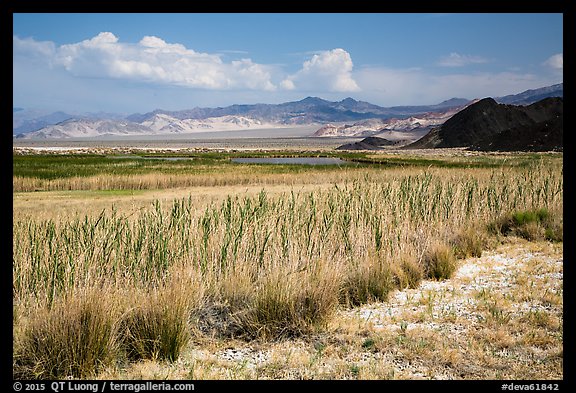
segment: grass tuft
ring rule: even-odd
[[[102,368],[112,363],[118,354],[118,348],[116,340],[114,312],[99,293],[93,293],[71,296],[54,303],[52,309],[43,309],[29,324],[25,329],[20,340],[15,343],[15,351],[13,373],[15,379],[49,379],[84,378],[92,377]]]
[[[172,362],[177,360],[182,350],[188,342],[190,337],[188,326],[188,307],[181,292],[166,290],[142,295],[137,298],[139,305],[128,311],[122,320],[121,338],[127,357],[131,360],[149,359],[154,360],[166,360]]]
[[[243,313],[238,313],[238,318],[245,334],[249,337],[254,337],[266,339],[274,339],[299,336],[311,332],[316,328],[325,325],[329,317],[338,305],[338,280],[333,273],[320,269],[313,273],[296,272],[287,276],[281,272],[273,272],[259,280],[250,300],[250,305],[247,311]]]
[[[424,258],[426,268],[428,273],[428,277],[438,280],[449,279],[457,269],[457,261],[452,247],[442,243],[438,243],[433,245]]]
[[[460,231],[454,238],[452,242],[456,258],[461,259],[472,257],[481,257],[483,250],[487,248],[488,242],[483,232],[476,228],[468,227]]]
[[[358,265],[347,272],[343,282],[341,296],[341,303],[352,307],[376,301],[386,301],[388,297],[389,292],[396,288],[396,282],[392,270],[386,261],[382,260],[377,260],[373,265],[365,264]]]
[[[395,280],[397,283],[397,285],[400,289],[409,288],[413,289],[417,287],[425,276],[424,266],[415,258],[403,257],[399,265],[399,268],[395,269]]]

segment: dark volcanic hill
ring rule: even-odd
[[[392,141],[384,138],[376,137],[368,137],[360,141],[343,145],[335,149],[338,150],[380,150],[384,146],[389,146],[396,145],[402,141]]]
[[[492,139],[486,139],[481,141],[475,145],[471,146],[470,150],[489,151],[563,151],[563,117],[560,116],[549,121],[540,122],[530,127],[528,133],[525,127],[515,127],[504,131],[498,134]]]
[[[456,114],[442,125],[433,129],[419,140],[404,147],[407,148],[437,148],[466,147],[479,150],[526,151],[562,150],[563,116],[563,98],[555,97],[549,97],[528,106],[519,106],[503,104],[498,104],[493,98],[485,98],[469,106]]]

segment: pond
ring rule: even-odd
[[[347,165],[351,163],[340,158],[322,157],[260,157],[258,158],[232,158],[231,161],[236,163],[257,164],[285,164],[308,165]]]

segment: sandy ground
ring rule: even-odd
[[[528,345],[524,348],[517,347],[521,340],[522,326],[512,326],[516,323],[529,322],[530,316],[546,315],[540,323],[552,328],[560,328],[562,319],[563,257],[561,250],[551,248],[547,245],[536,246],[526,243],[520,246],[516,245],[504,246],[495,251],[485,252],[481,258],[471,258],[464,261],[451,279],[443,281],[423,281],[418,288],[393,292],[388,302],[369,305],[343,313],[347,316],[367,321],[374,330],[407,338],[413,332],[425,338],[429,332],[431,337],[458,344],[439,352],[439,358],[450,356],[450,348],[462,350],[477,337],[476,333],[486,334],[485,339],[490,340],[489,330],[500,335],[501,343],[497,343],[499,337],[494,337],[495,355],[510,360],[520,357],[515,355],[533,355],[536,362],[556,353],[559,348],[552,346]],[[434,370],[427,361],[395,362],[399,374],[407,378],[452,379],[462,377],[474,377],[474,375],[458,375],[452,367]],[[490,373],[490,364],[485,370],[481,370],[482,364],[470,368],[471,374],[477,374],[479,378],[486,372]],[[534,379],[562,378],[562,369],[556,369],[553,375],[536,375]],[[495,368],[505,370],[514,367],[503,360]],[[455,356],[461,362],[465,360],[465,352]],[[448,367],[451,359],[442,359]],[[548,293],[552,295],[550,300],[545,297]]]

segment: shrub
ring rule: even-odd
[[[368,303],[374,301],[383,301],[387,300],[389,292],[396,287],[394,276],[392,270],[386,261],[379,260],[372,264],[361,264],[349,270],[344,278],[341,299],[341,303],[351,306],[356,306]]]
[[[424,260],[428,277],[439,280],[450,278],[456,270],[457,266],[457,261],[452,247],[445,244],[436,244],[426,253]]]
[[[245,297],[241,303],[232,304],[231,314],[235,321],[235,325],[242,336],[249,338],[276,339],[287,337],[301,336],[326,323],[327,319],[338,305],[338,296],[339,282],[337,269],[330,271],[321,266],[308,268],[303,271],[287,272],[282,269],[269,272],[257,280],[250,295]]]
[[[476,228],[468,227],[457,234],[452,241],[455,256],[460,259],[472,257],[481,257],[483,251],[487,246],[487,240],[482,232]]]
[[[517,212],[512,214],[512,219],[516,228],[530,223],[544,223],[549,219],[550,215],[549,211],[545,208],[534,210],[530,210]]]
[[[23,332],[23,336],[15,347],[14,377],[20,379],[46,379],[83,378],[95,375],[99,369],[111,363],[117,355],[115,313],[100,294],[90,293],[84,295],[70,296],[64,299],[60,299],[54,303],[51,309],[42,309],[30,321]]]
[[[137,360],[144,359],[176,361],[182,350],[189,341],[190,335],[188,328],[188,308],[182,292],[166,289],[143,295],[138,299],[139,305],[127,312],[122,321],[121,333],[123,346],[129,360]]]
[[[561,218],[558,214],[554,214],[544,207],[539,209],[520,211],[503,215],[488,225],[488,229],[491,233],[504,235],[506,236],[513,235],[521,237],[530,241],[546,239],[552,241],[563,241],[563,227]]]

